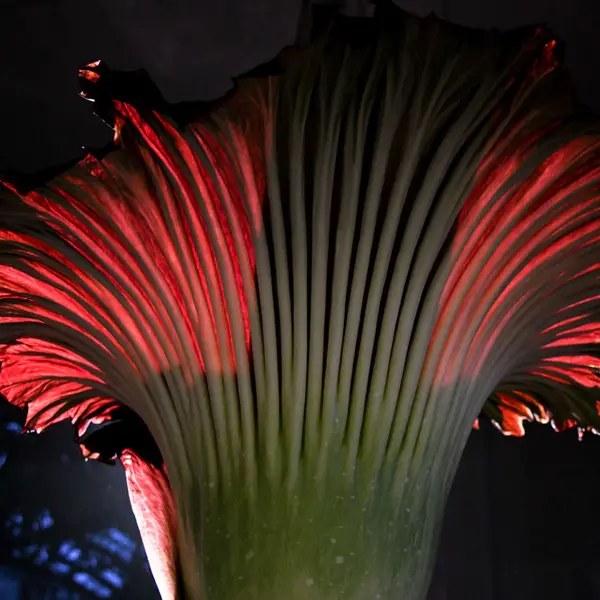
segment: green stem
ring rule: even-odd
[[[316,600],[348,598],[354,600],[423,600],[428,589],[446,494],[443,478],[436,469],[421,469],[423,480],[408,482],[401,501],[393,497],[382,479],[372,479],[372,484],[350,483],[343,470],[344,452],[340,451],[330,456],[328,472],[334,475],[318,482],[303,464],[290,496],[280,483],[269,480],[266,475],[259,479],[258,503],[252,501],[242,483],[223,489],[217,497],[210,489],[200,494],[204,499],[195,542],[200,549],[203,596],[207,600]],[[193,597],[182,591],[180,598]]]

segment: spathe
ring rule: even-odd
[[[101,159],[90,156],[29,195],[7,190],[0,234],[0,389],[16,404],[29,406],[28,426],[42,428],[61,418],[72,418],[81,436],[87,425],[119,418],[126,430],[125,405],[143,421],[160,451],[149,458],[120,439],[88,434],[90,456],[124,460],[136,515],[165,598],[398,597],[417,600],[425,594],[444,501],[469,431],[482,409],[511,433],[522,433],[524,418],[596,426],[596,405],[585,391],[597,386],[598,272],[598,126],[579,119],[563,83],[553,36],[539,27],[506,34],[456,28],[431,17],[421,21],[383,2],[371,21],[329,15],[322,34],[305,47],[288,48],[266,68],[238,80],[226,99],[208,106],[186,127],[149,106],[137,108],[120,98],[109,104],[117,149]],[[100,105],[117,92],[114,83],[94,94],[107,73],[100,62],[82,69],[86,95]]]

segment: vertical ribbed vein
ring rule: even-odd
[[[346,98],[346,73],[342,67],[342,74],[336,78],[334,91],[330,94],[318,94],[318,109],[319,113],[317,141],[317,150],[314,158],[316,165],[313,184],[312,229],[310,328],[306,421],[305,425],[307,457],[312,470],[316,470],[315,460],[319,451],[320,425],[322,417],[323,393],[323,380],[325,365],[325,317],[327,304],[334,300],[327,294],[328,265],[330,258],[330,227],[333,189],[341,127],[343,103]],[[329,84],[324,73],[321,85],[326,89]]]
[[[344,341],[341,360],[338,396],[338,416],[340,429],[345,431],[345,436],[352,435],[353,421],[359,416],[351,410],[357,400],[353,394],[361,379],[368,376],[368,365],[358,364],[354,367],[357,353],[371,257],[378,214],[380,209],[381,195],[385,180],[386,166],[386,158],[392,145],[395,132],[394,127],[385,127],[388,121],[394,122],[394,90],[386,86],[381,104],[378,108],[381,112],[381,118],[378,122],[372,164],[369,165],[369,173],[361,225],[358,233],[356,257],[350,283],[350,295],[344,334]]]
[[[356,233],[356,222],[359,206],[362,169],[356,169],[354,165],[363,164],[369,117],[375,101],[375,89],[380,71],[374,68],[370,72],[364,91],[358,104],[354,101],[349,106],[349,115],[345,123],[346,135],[342,155],[344,177],[341,183],[338,224],[335,239],[335,249],[332,253],[333,269],[330,303],[330,317],[321,414],[321,437],[319,459],[317,465],[317,476],[320,480],[327,472],[328,454],[333,434],[340,439],[344,428],[339,424],[338,401],[338,390],[341,383],[340,379],[344,332],[346,324],[346,301],[351,273],[351,260],[354,240]]]
[[[289,161],[289,197],[291,228],[292,259],[293,335],[293,409],[291,446],[288,457],[288,488],[295,484],[300,474],[300,462],[304,432],[306,397],[308,350],[309,335],[308,330],[308,272],[306,206],[306,183],[304,174],[305,146],[305,126],[313,91],[311,67],[302,75],[296,92],[298,97],[294,100],[294,107],[289,125],[291,139]],[[293,93],[291,89],[286,93]]]

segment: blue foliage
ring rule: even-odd
[[[34,559],[34,563],[38,565],[40,565],[44,564],[48,562],[49,555],[48,551],[48,547],[49,546],[45,545],[39,548],[37,554]]]
[[[53,600],[80,600],[84,598],[124,598],[131,576],[130,570],[137,561],[140,567],[147,562],[141,543],[132,535],[117,527],[107,527],[99,530],[72,532],[70,538],[60,537],[60,529],[64,526],[59,512],[35,503],[14,506],[12,512],[0,520],[0,535],[0,544],[9,544],[6,550],[16,564],[34,566],[47,573],[48,578],[40,577],[39,584],[28,576],[14,570],[16,585],[23,581],[34,590],[35,598]],[[4,580],[0,564],[0,600],[13,600],[15,596]],[[17,422],[0,423],[0,440],[4,431],[19,433],[22,429]],[[4,448],[0,442],[0,469],[4,464],[11,448]],[[68,455],[62,454],[60,462],[68,462]],[[15,442],[22,440],[25,436],[15,436]],[[155,598],[152,588],[148,597]],[[12,472],[4,469],[3,474]],[[23,591],[18,591],[18,599]]]
[[[88,538],[96,545],[119,557],[122,561],[129,563],[132,561],[136,546],[135,542],[126,534],[115,528],[110,528],[104,532],[88,534]]]
[[[38,524],[40,529],[44,530],[48,529],[53,526],[54,520],[49,510],[45,509],[38,514],[37,519]]]
[[[9,421],[4,423],[4,427],[6,431],[17,433],[21,432],[23,428],[22,427],[19,423],[11,421]]]
[[[56,561],[49,564],[48,567],[50,571],[56,574],[62,575],[66,574],[70,572],[71,568],[67,563]]]
[[[109,598],[112,594],[112,590],[87,573],[83,572],[78,572],[73,574],[73,581],[93,593],[100,598]]]
[[[123,575],[115,567],[110,569],[105,569],[101,574],[102,578],[113,586],[118,588],[122,588],[125,582]]]
[[[66,540],[61,543],[58,551],[60,555],[70,562],[75,562],[80,558],[81,554],[81,550],[76,546],[74,541],[70,540]]]

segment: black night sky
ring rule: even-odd
[[[113,69],[146,69],[169,102],[216,98],[229,88],[230,78],[268,59],[294,40],[299,0],[97,0],[0,0],[0,168],[32,172],[76,158],[84,147],[102,147],[112,134],[92,113],[91,106],[78,96],[77,68],[100,57]],[[430,600],[600,600],[600,438],[587,434],[580,443],[574,430],[558,435],[549,427],[529,426],[525,439],[505,438],[488,423],[472,434],[450,497]],[[130,509],[122,469],[83,462],[66,424],[40,436],[18,434],[19,411],[0,405],[0,600],[125,598],[158,599]],[[407,0],[398,4],[420,14],[434,10],[438,15],[467,26],[508,28],[532,22],[544,22],[566,42],[566,61],[583,104],[600,111],[600,11],[597,0]]]

